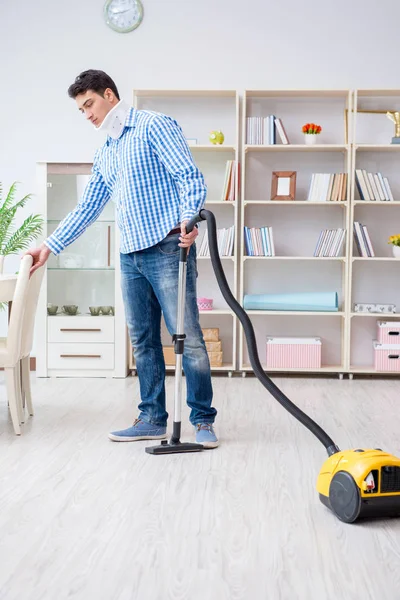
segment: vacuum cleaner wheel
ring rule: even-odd
[[[356,483],[351,475],[346,472],[342,471],[335,474],[331,482],[329,490],[329,497],[331,508],[338,518],[344,522],[348,523],[352,523],[358,518],[361,508],[361,499],[360,492]]]

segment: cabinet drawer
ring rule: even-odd
[[[50,343],[48,346],[48,369],[55,369],[80,370],[99,370],[114,369],[114,344],[91,344],[87,343],[75,344],[77,343],[68,344]]]
[[[59,317],[48,317],[48,342],[53,343],[99,342],[114,343],[114,317],[84,317],[67,317]]]

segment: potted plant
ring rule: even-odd
[[[302,132],[304,133],[305,141],[306,144],[315,144],[317,141],[317,136],[321,133],[322,129],[323,128],[319,125],[312,123],[306,123],[302,128]]]
[[[400,235],[394,235],[389,237],[388,243],[392,245],[392,249],[393,255],[396,258],[400,258]]]
[[[23,208],[31,197],[31,193],[16,202],[16,194],[17,182],[13,182],[3,202],[2,187],[0,182],[0,274],[3,273],[4,260],[5,256],[12,254],[18,254],[22,251],[28,249],[32,241],[40,235],[43,225],[43,219],[41,215],[35,214],[28,216],[18,228],[15,227],[14,218],[19,208]]]

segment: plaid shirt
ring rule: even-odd
[[[74,241],[98,218],[109,199],[115,202],[117,211],[117,221],[121,234],[120,253],[128,253],[150,247],[162,240],[180,222],[194,216],[204,205],[207,189],[202,174],[196,166],[180,126],[171,117],[155,112],[135,109],[131,107],[128,113],[123,131],[118,139],[107,138],[104,144],[95,154],[91,176],[82,198],[73,211],[69,213],[45,243],[54,254],[58,254]]]

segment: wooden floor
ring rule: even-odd
[[[197,454],[157,457],[145,454],[146,442],[118,444],[108,441],[107,430],[128,426],[133,419],[138,398],[138,378],[122,380],[32,380],[36,416],[27,423],[20,439],[14,436],[8,414],[3,376],[0,374],[0,600],[330,600],[372,599],[394,600],[400,597],[400,519],[344,526],[319,501],[315,488],[316,477],[326,456],[318,441],[282,409],[253,377],[215,378],[215,405],[219,411],[217,430],[221,440],[221,448]],[[400,454],[400,381],[276,378],[275,382],[330,433],[342,449],[364,446],[381,447],[395,454]],[[173,378],[167,378],[168,408],[172,414]],[[185,406],[183,439],[193,438]]]

